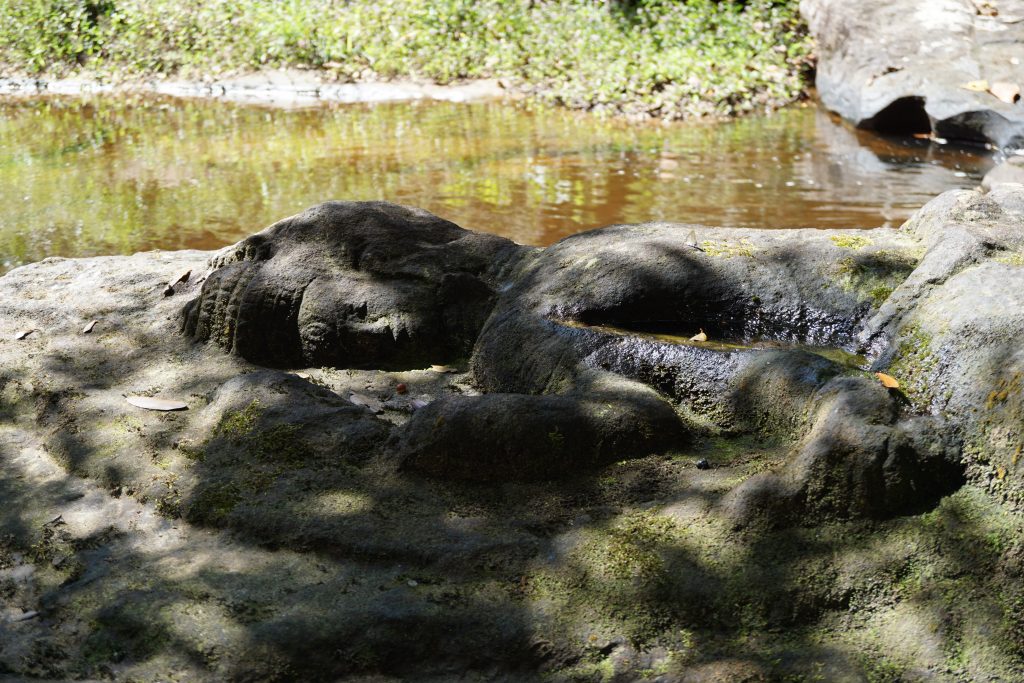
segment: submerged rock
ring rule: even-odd
[[[1004,0],[994,4],[961,0],[865,0],[853,3],[845,0],[802,0],[800,8],[817,42],[818,59],[816,85],[823,104],[858,126],[891,134],[931,133],[940,138],[993,144],[999,147],[1024,147],[1024,105],[1000,100],[988,90],[998,83],[1024,85],[1024,1]]]
[[[984,191],[990,191],[1000,185],[1007,184],[1024,184],[1024,157],[1020,156],[1011,156],[1003,162],[999,164],[986,174],[983,179],[981,186]]]

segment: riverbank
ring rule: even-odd
[[[638,2],[605,4],[576,0],[561,3],[451,0],[429,4],[411,0],[281,3],[256,0],[241,2],[184,0],[138,3],[127,0],[51,0],[45,3],[13,3],[0,6],[0,78],[113,84],[148,82],[227,82],[246,72],[290,69],[306,72],[324,85],[351,91],[354,85],[402,81],[443,85],[468,80],[501,79],[509,90],[566,107],[672,120],[705,116],[727,116],[777,108],[800,98],[805,92],[812,49],[794,2],[775,3],[761,0],[741,5],[695,0],[685,3]]]

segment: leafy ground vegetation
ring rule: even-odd
[[[811,49],[794,1],[636,0],[632,2],[517,0],[243,0],[0,0],[0,64],[6,72],[55,75],[82,74],[126,78],[168,75],[198,77],[237,71],[284,66],[322,70],[344,82],[408,77],[445,83],[465,78],[503,78],[516,87],[553,102],[573,107],[673,119],[707,115],[723,116],[781,106],[802,95]]]

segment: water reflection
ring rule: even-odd
[[[723,124],[632,124],[561,111],[527,111],[498,103],[463,104],[427,102],[276,110],[220,102],[138,98],[36,98],[0,101],[0,266],[2,270],[51,255],[126,253],[147,249],[212,248],[231,243],[277,219],[326,199],[383,199],[421,206],[462,225],[503,235],[526,244],[546,245],[572,233],[611,223],[663,220],[743,227],[870,227],[898,223],[934,195],[951,187],[974,187],[990,162],[976,152],[935,146],[923,141],[883,141],[852,130],[810,106]]]

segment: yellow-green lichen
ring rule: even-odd
[[[721,257],[725,258],[740,257],[752,257],[757,249],[750,240],[744,238],[736,242],[714,241],[703,241],[700,246],[705,253],[712,257]]]
[[[1024,266],[1024,253],[1018,252],[1005,252],[1000,256],[996,257],[994,260],[998,263],[1014,266]]]
[[[841,248],[859,250],[871,245],[872,241],[866,237],[855,235],[835,235],[830,238],[835,245]]]

